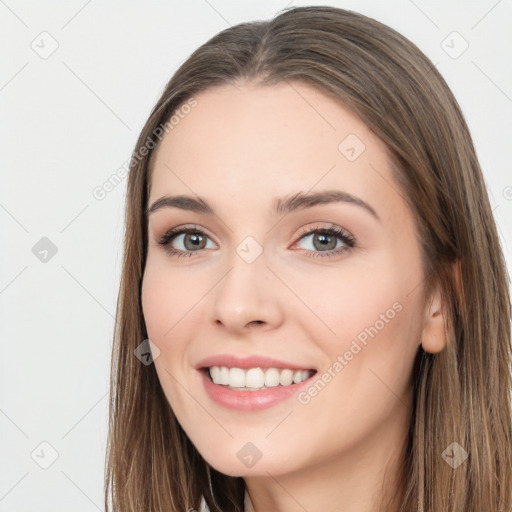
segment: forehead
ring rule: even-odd
[[[390,200],[396,192],[386,181],[392,181],[386,147],[360,119],[344,106],[311,86],[296,82],[282,83],[265,87],[247,83],[237,85],[225,84],[211,88],[194,96],[195,106],[182,112],[173,128],[163,137],[154,160],[150,201],[169,193],[185,193],[227,200],[235,198],[241,202],[293,193],[299,190],[338,188],[369,198],[377,195]]]

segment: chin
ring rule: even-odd
[[[269,455],[270,447],[261,450],[254,444],[250,442],[241,442],[233,439],[232,442],[218,446],[216,450],[211,450],[211,444],[204,450],[197,449],[209,465],[221,473],[235,477],[264,476],[268,476],[268,474],[276,475],[293,471],[299,468],[291,466],[289,458],[285,453],[293,453],[297,451],[291,448],[282,453],[276,453],[275,449],[271,451],[271,455]],[[294,460],[295,464],[299,461]]]

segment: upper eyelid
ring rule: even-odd
[[[187,232],[200,233],[205,236],[215,241],[211,235],[203,228],[193,225],[186,225],[181,227],[173,228],[166,230],[158,237],[159,241],[171,233],[172,237],[171,240],[182,234],[186,234]]]
[[[356,239],[351,232],[344,228],[340,226],[336,225],[332,223],[326,223],[316,227],[302,228],[301,227],[302,231],[297,235],[300,237],[307,235],[312,234],[318,231],[340,231],[348,237]]]
[[[341,234],[337,233],[331,234],[341,239],[345,235],[348,239],[353,240],[354,244],[356,243],[356,237],[351,232],[344,228],[328,222],[326,222],[318,226],[308,227],[303,227],[299,233],[294,237],[294,245],[303,238],[311,235],[319,231],[328,231],[337,230],[341,231]],[[167,243],[170,243],[182,234],[186,234],[189,232],[196,232],[208,237],[217,245],[219,245],[209,233],[203,228],[196,225],[186,225],[179,227],[170,229],[164,232],[158,239],[158,241],[162,240],[169,235],[171,235]],[[198,251],[189,251],[193,253]]]

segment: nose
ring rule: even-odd
[[[222,326],[233,335],[241,335],[255,328],[262,329],[278,328],[283,320],[283,307],[280,298],[281,288],[278,281],[268,268],[263,257],[259,257],[255,262],[248,263],[239,258],[212,291],[214,295],[213,308],[213,319],[216,324]]]

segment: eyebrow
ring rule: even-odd
[[[299,192],[290,196],[276,199],[273,206],[273,210],[274,214],[286,214],[294,211],[312,207],[323,204],[327,204],[340,202],[353,204],[364,209],[380,222],[382,221],[373,207],[363,200],[346,192],[337,190],[327,190],[325,191],[311,193]],[[163,208],[175,208],[210,215],[215,215],[214,211],[206,201],[202,198],[183,195],[166,195],[156,200],[145,212],[147,216]]]

